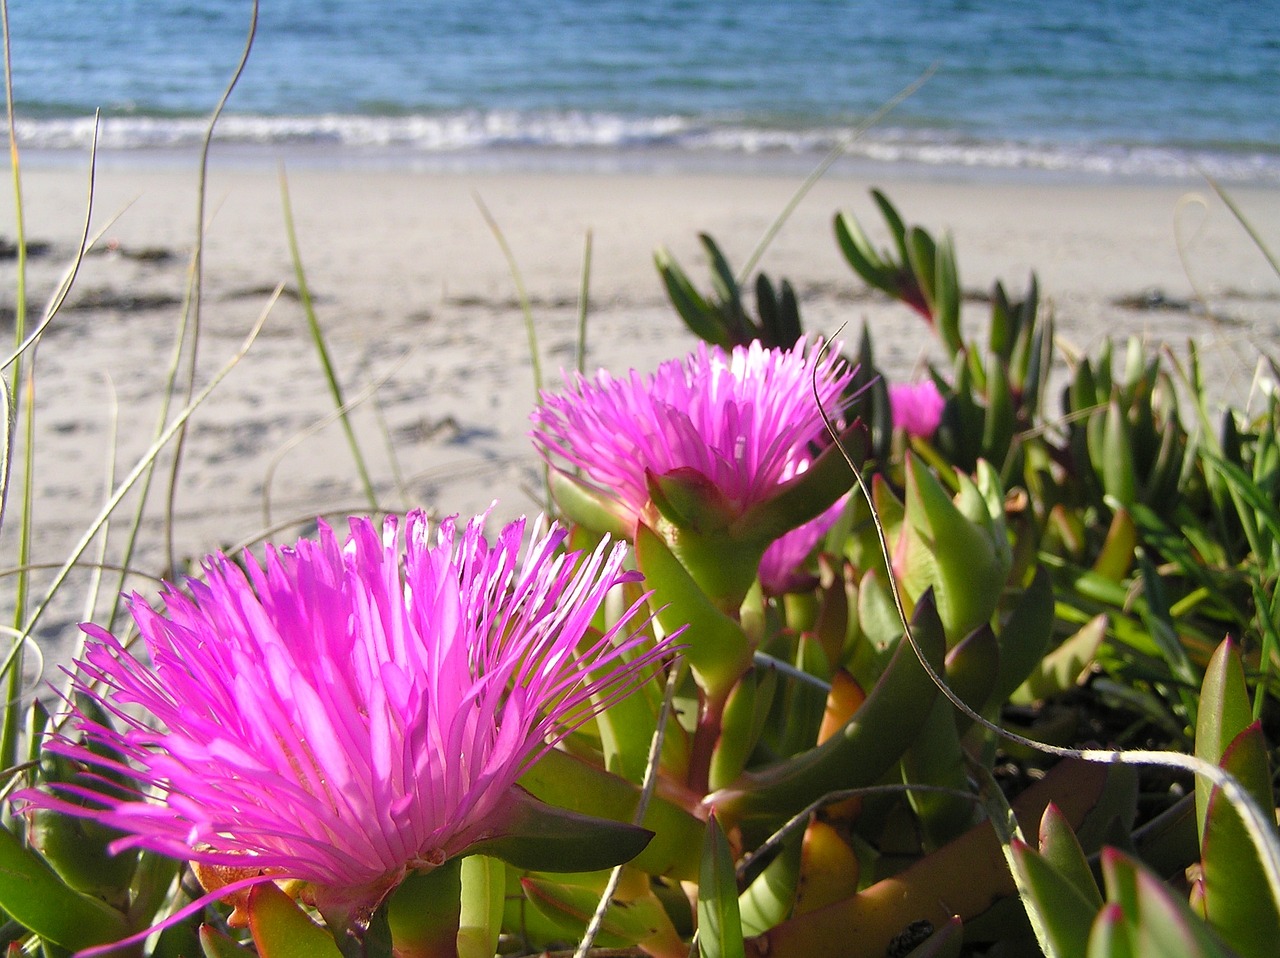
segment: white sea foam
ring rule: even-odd
[[[773,127],[695,120],[675,115],[636,117],[607,113],[568,112],[464,111],[429,115],[380,116],[328,114],[309,116],[226,115],[220,122],[216,134],[220,143],[257,145],[296,144],[360,151],[396,150],[400,155],[441,156],[463,153],[518,150],[533,155],[579,150],[619,151],[642,163],[646,151],[661,151],[664,158],[795,156],[819,156],[840,145],[848,157],[882,163],[992,170],[1022,170],[1107,177],[1191,178],[1206,174],[1228,182],[1280,183],[1280,152],[1273,150],[1189,150],[1166,146],[974,139],[936,130],[878,130],[859,137],[843,127]],[[193,117],[113,116],[100,120],[98,148],[119,151],[193,147],[204,137],[207,120]],[[86,150],[93,139],[93,118],[19,119],[17,128],[20,145],[33,150]]]

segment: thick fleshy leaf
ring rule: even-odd
[[[1113,581],[1120,582],[1128,575],[1133,565],[1136,547],[1138,543],[1138,531],[1131,514],[1127,509],[1121,508],[1115,511],[1104,542],[1091,570]]]
[[[1002,704],[1043,662],[1052,634],[1054,619],[1054,598],[1052,581],[1044,566],[1038,566],[1031,582],[1016,600],[1012,610],[998,633],[999,658],[998,677],[989,701]]]
[[[847,958],[853,951],[850,929],[857,929],[857,955],[882,956],[896,937],[913,922],[925,919],[938,929],[956,914],[967,922],[1017,893],[999,842],[989,823],[984,822],[944,847],[849,898],[808,915],[794,917],[746,943],[750,958]],[[1018,796],[1012,804],[1024,831],[1035,827],[1048,801],[1056,801],[1072,824],[1080,821],[1102,792],[1109,772],[1104,766],[1067,760],[1050,769],[1045,778]]]
[[[342,958],[342,954],[332,935],[309,918],[294,901],[272,882],[265,882],[253,887],[249,893],[247,906],[249,927],[261,958]]]
[[[1022,683],[1009,697],[1009,701],[1019,704],[1027,704],[1051,698],[1077,685],[1090,667],[1105,636],[1109,621],[1105,614],[1099,614],[1041,659]]]
[[[966,761],[953,715],[954,706],[942,696],[937,696],[928,710],[926,719],[919,733],[904,754],[901,763],[903,779],[906,783],[948,789],[949,793],[921,790],[908,792],[908,799],[917,816],[926,850],[933,850],[955,838],[973,823],[975,805],[965,797],[969,792]]]
[[[645,476],[650,499],[664,517],[675,526],[702,534],[722,533],[727,529],[736,511],[719,487],[705,474],[694,468],[685,466],[659,473],[646,469]]]
[[[647,875],[625,868],[622,877],[606,908],[595,943],[601,947],[627,948],[639,945],[650,954],[662,958],[685,958],[689,949],[680,939],[661,903],[650,887]],[[606,889],[607,874],[568,876],[562,882],[539,875],[522,877],[520,884],[526,896],[536,909],[562,931],[561,935],[575,939],[580,938],[593,916]]]
[[[386,920],[386,930],[395,958],[457,958],[461,919],[461,859],[453,859],[434,869],[410,873],[390,895],[382,912]]]
[[[600,817],[590,817],[542,802],[523,789],[515,786],[505,797],[489,818],[484,835],[468,846],[471,852],[495,857],[522,869],[555,872],[591,871],[608,868],[630,861],[649,843],[654,834],[645,828]]]
[[[1230,744],[1252,721],[1252,714],[1242,661],[1237,645],[1228,638],[1219,645],[1210,659],[1201,686],[1200,705],[1197,717],[1195,748],[1195,756],[1213,764],[1219,763]],[[1199,830],[1203,835],[1205,816],[1212,785],[1202,777],[1196,777],[1196,801]]]
[[[833,825],[815,818],[809,824],[805,830],[801,846],[800,876],[794,907],[794,914],[807,914],[848,897],[857,891],[861,870],[857,855]]]
[[[1135,955],[1168,958],[1232,958],[1232,952],[1171,888],[1138,862],[1112,847],[1102,853],[1102,868],[1109,902],[1118,904],[1123,914]]]
[[[573,521],[597,533],[608,534],[620,539],[630,539],[633,534],[634,521],[614,498],[568,474],[556,469],[551,469],[548,474],[548,480],[553,498],[563,514]]]
[[[1029,900],[1023,900],[1026,907],[1037,911],[1039,919],[1037,925],[1044,930],[1050,950],[1050,958],[1073,958],[1084,954],[1094,920],[1100,907],[1084,897],[1070,876],[1064,874],[1039,853],[1022,842],[1015,840],[1012,845],[1013,858],[1024,886],[1029,892]]]
[[[617,822],[632,822],[641,796],[638,786],[563,751],[554,750],[547,753],[521,777],[520,784],[531,793],[548,804],[584,815],[607,818]],[[641,825],[654,833],[654,838],[632,863],[639,870],[680,880],[697,879],[703,824],[698,819],[659,795],[650,798]]]
[[[768,542],[822,514],[852,487],[855,481],[845,456],[860,465],[866,457],[869,438],[865,426],[855,422],[839,436],[839,445],[832,444],[822,451],[807,469],[778,486],[776,491],[766,499],[750,506],[732,526],[734,537],[743,540],[763,539]],[[834,416],[838,410],[824,410],[828,416]]]
[[[637,529],[635,557],[648,586],[654,590],[652,601],[658,621],[669,634],[686,627],[682,640],[685,645],[684,654],[701,686],[711,696],[724,697],[752,662],[750,644],[740,625],[711,601],[660,537],[645,525]]]
[[[69,949],[79,949],[121,940],[132,932],[122,914],[99,900],[69,888],[40,857],[28,849],[6,828],[0,826],[0,906],[11,918],[41,937]]]
[[[934,589],[939,614],[951,644],[990,619],[998,603],[1012,560],[1001,515],[990,512],[987,493],[961,472],[955,473],[960,490],[954,500],[931,471],[914,456],[907,457],[905,543],[897,563],[904,589],[915,598],[928,588]],[[986,474],[994,480],[987,467]]]
[[[701,958],[743,958],[744,946],[732,852],[716,817],[713,813],[708,820],[698,890],[698,945]]]
[[[1098,915],[1092,928],[1088,944],[1087,958],[1142,958],[1136,954],[1124,913],[1118,904],[1111,903],[1106,905]]]
[[[828,792],[872,784],[891,768],[918,734],[939,691],[906,641],[902,642],[866,699],[840,731],[816,747],[777,764],[744,773],[732,786],[709,795],[705,802],[726,820],[735,822],[746,817],[792,814]],[[935,671],[941,672],[945,638],[931,596],[927,593],[917,605],[912,631],[925,656]]]
[[[1103,899],[1081,845],[1072,826],[1054,803],[1050,803],[1046,808],[1041,821],[1039,833],[1040,853],[1054,870],[1073,884],[1078,892],[1096,911],[1102,907]]]
[[[750,936],[761,934],[785,919],[790,915],[796,899],[800,877],[802,853],[802,834],[796,830],[784,840],[781,850],[739,896],[739,913],[744,934]]]
[[[501,861],[484,855],[470,855],[462,860],[460,868],[460,908],[457,938],[457,958],[491,958],[497,951],[501,928],[505,890],[505,867]]]
[[[253,954],[251,950],[242,946],[214,926],[207,924],[202,924],[199,929],[198,936],[201,948],[205,958],[249,958]]]
[[[757,708],[758,680],[754,671],[748,670],[729,694],[721,720],[721,733],[713,749],[708,779],[712,790],[726,785],[742,772],[759,739],[760,727],[757,717],[762,710]]]
[[[1238,811],[1219,789],[1214,789],[1209,798],[1202,841],[1202,881],[1205,915],[1229,945],[1245,958],[1269,958],[1275,954],[1280,937],[1280,913],[1255,849]],[[1266,810],[1274,807],[1268,758],[1268,746],[1260,725],[1254,722],[1239,733],[1223,754],[1220,765],[1240,782]]]
[[[997,682],[1001,657],[999,643],[990,626],[984,624],[957,643],[947,655],[945,676],[948,685],[957,696],[974,710],[980,712],[989,700]],[[967,727],[968,721],[963,715],[955,714],[955,720],[959,728]]]
[[[702,340],[727,348],[734,344],[718,315],[718,311],[701,296],[683,271],[674,261],[666,249],[661,248],[654,253],[655,264],[673,305],[690,330]]]

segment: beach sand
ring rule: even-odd
[[[540,469],[526,437],[535,381],[516,283],[475,199],[482,198],[511,247],[531,299],[543,375],[551,387],[572,364],[586,235],[592,235],[588,367],[650,369],[695,343],[666,301],[651,255],[665,245],[704,290],[710,285],[696,234],[713,234],[734,266],[740,266],[800,183],[795,177],[738,173],[417,172],[306,166],[288,175],[300,248],[319,319],[348,399],[365,396],[351,414],[382,507],[471,516],[496,500],[494,520],[541,510]],[[1033,269],[1064,345],[1094,351],[1104,336],[1203,345],[1217,396],[1244,403],[1260,351],[1280,352],[1280,282],[1226,207],[1204,186],[1010,181],[963,175],[904,176],[885,169],[827,177],[807,195],[760,262],[765,273],[796,285],[807,329],[854,340],[868,323],[886,375],[907,377],[930,352],[929,332],[915,315],[867,291],[839,254],[831,226],[836,210],[852,211],[884,245],[889,241],[867,191],[881,186],[910,222],[953,233],[965,290],[985,293],[998,278],[1019,295]],[[114,443],[114,482],[124,477],[155,436],[196,234],[195,157],[189,165],[104,161],[94,187],[93,230],[102,234],[37,351],[33,561],[60,563],[102,507]],[[174,553],[179,563],[260,538],[289,541],[318,513],[338,515],[369,509],[298,302],[286,295],[274,307],[258,340],[192,418],[174,497]],[[279,284],[295,287],[275,169],[216,164],[208,182],[197,389],[229,360]],[[88,192],[87,168],[63,163],[23,168],[26,235],[49,249],[29,262],[29,299],[35,323],[75,250]],[[77,573],[35,630],[51,659],[63,659],[84,616],[89,573]],[[163,520],[168,457],[152,491],[133,566],[157,575],[168,574]],[[1280,190],[1238,189],[1232,194],[1275,250],[1280,248]],[[14,473],[1,546],[5,565],[14,563],[22,479]],[[137,495],[127,498],[111,527],[107,560],[118,561]],[[967,336],[985,331],[987,306],[976,299],[964,307]],[[0,303],[13,307],[14,264],[1,262]],[[13,237],[13,195],[0,193],[0,233]],[[100,618],[120,578],[108,574],[94,615]],[[1119,301],[1146,297],[1162,307],[1138,310]],[[40,570],[33,580],[37,599],[52,573]],[[139,576],[127,584],[150,594],[156,586]],[[1203,294],[1215,320],[1195,304]]]

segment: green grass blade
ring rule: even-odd
[[[288,245],[296,279],[298,295],[319,360],[335,406],[339,414],[339,420],[351,451],[370,509],[377,510],[377,499],[372,479],[347,412],[348,408],[317,316],[306,279],[297,238],[285,170],[281,163],[279,174],[281,197]]]

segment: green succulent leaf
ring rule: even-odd
[[[384,907],[375,918],[385,919],[378,925],[387,941],[383,954],[390,952],[397,958],[453,958],[458,952],[461,915],[461,859],[454,858],[433,869],[410,873],[391,893]],[[374,931],[376,923],[370,926],[370,933]]]
[[[1201,686],[1195,741],[1195,755],[1210,764],[1219,764],[1232,741],[1252,722],[1252,713],[1242,660],[1237,645],[1228,638],[1218,645],[1208,663]],[[1212,785],[1201,776],[1196,780],[1196,802],[1199,831],[1203,835],[1205,817]]]
[[[1113,848],[1107,848],[1102,853],[1102,866],[1108,902],[1119,906],[1133,956],[1160,956],[1164,958],[1232,958],[1232,952],[1213,932],[1207,924],[1192,912],[1186,902],[1158,877],[1136,860]],[[1092,958],[1093,942],[1091,938],[1089,954]]]
[[[1237,810],[1221,791],[1215,789],[1209,799],[1202,842],[1203,899],[1206,916],[1228,944],[1244,958],[1271,958],[1280,939],[1280,912],[1255,848]],[[1274,809],[1267,745],[1260,724],[1253,723],[1240,732],[1223,755],[1221,763],[1266,809]]]
[[[1105,614],[1098,614],[1039,661],[1019,687],[1009,695],[1009,701],[1016,704],[1027,705],[1052,698],[1076,686],[1091,666],[1105,637],[1109,620]]]
[[[487,819],[485,835],[467,845],[470,853],[492,856],[522,869],[555,872],[589,871],[607,868],[630,861],[645,848],[654,835],[647,829],[601,817],[591,817],[545,803],[517,786],[507,793],[500,807]]]
[[[608,534],[620,539],[630,539],[634,531],[634,520],[628,516],[617,501],[606,494],[577,478],[552,468],[547,476],[553,498],[564,515],[573,521],[597,533]]]
[[[1052,580],[1046,568],[1039,566],[1036,570],[1030,583],[1017,598],[1008,617],[999,631],[998,640],[999,655],[998,674],[991,696],[992,702],[1003,703],[1025,682],[1046,664],[1045,652],[1051,639],[1054,620],[1054,600]],[[1078,669],[1071,677],[1072,682],[1081,674]]]
[[[121,913],[97,899],[69,888],[43,859],[23,845],[9,829],[0,826],[0,907],[14,920],[40,937],[69,949],[79,949],[125,939],[132,930]]]
[[[209,924],[201,924],[198,933],[198,938],[205,958],[249,958],[254,954],[251,950],[242,946],[221,931]]]
[[[491,958],[497,952],[502,920],[505,891],[505,867],[501,861],[484,855],[469,855],[460,862],[460,907],[457,940],[457,958]]]
[[[705,300],[665,249],[658,249],[654,255],[655,263],[671,301],[681,318],[692,332],[704,341],[727,348],[732,346],[733,342],[716,309]]]
[[[830,792],[873,784],[895,764],[921,731],[938,690],[908,642],[902,641],[869,695],[841,730],[814,748],[770,766],[744,773],[732,786],[709,795],[704,801],[728,822],[750,817],[790,814]],[[911,629],[924,656],[936,673],[942,671],[945,641],[931,592],[918,601]]]
[[[776,856],[747,887],[739,897],[739,913],[744,934],[750,936],[760,935],[789,916],[795,903],[800,878],[803,831],[797,829],[783,841],[781,850]]]
[[[744,958],[744,942],[732,852],[716,817],[713,813],[708,820],[699,880],[698,913],[698,945],[701,958]]]
[[[648,586],[654,590],[652,601],[657,620],[668,633],[687,627],[683,637],[685,655],[701,687],[710,695],[719,697],[726,695],[751,663],[750,643],[740,624],[715,605],[662,538],[647,526],[641,525],[637,530],[635,548],[636,560]]]
[[[1085,897],[1071,878],[1061,872],[1043,856],[1016,838],[1011,847],[1012,856],[1030,900],[1023,900],[1026,907],[1036,911],[1047,938],[1050,958],[1071,958],[1085,954],[1093,923],[1100,906]]]
[[[1051,802],[1046,807],[1039,830],[1040,855],[1055,872],[1070,882],[1095,912],[1102,908],[1103,899],[1083,849],[1071,825],[1056,805]]]
[[[640,787],[559,749],[548,752],[521,777],[520,784],[543,802],[584,815],[628,823],[634,819],[640,798]],[[703,823],[659,794],[649,800],[641,825],[654,833],[654,838],[632,862],[634,868],[680,880],[695,880],[698,873]]]
[[[272,882],[264,882],[253,887],[249,892],[247,909],[249,918],[249,927],[261,958],[342,958],[342,954],[332,935],[309,918],[294,901]]]

